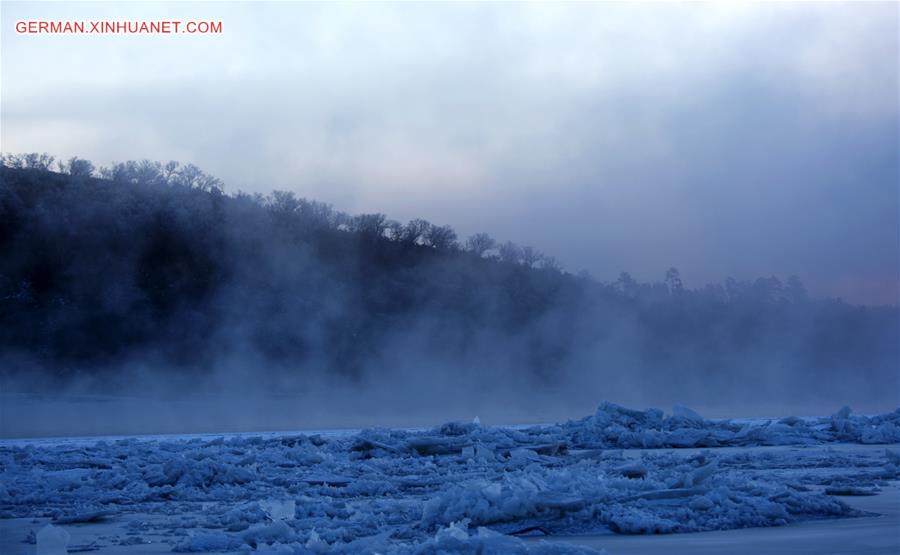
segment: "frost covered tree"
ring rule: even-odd
[[[466,241],[465,246],[465,250],[471,252],[477,256],[481,257],[487,252],[495,248],[497,242],[486,233],[480,232],[469,237]]]
[[[431,225],[426,232],[425,237],[426,244],[438,250],[451,250],[458,249],[457,236],[454,230],[449,225],[439,226]]]
[[[541,260],[542,254],[537,250],[530,246],[526,246],[521,249],[520,254],[520,259],[521,263],[527,267],[533,267],[537,262]]]
[[[425,235],[432,226],[427,220],[419,218],[410,221],[399,230],[397,242],[407,245],[407,246],[421,244],[425,239]]]

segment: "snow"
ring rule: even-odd
[[[372,429],[344,434],[276,434],[211,437],[130,439],[66,442],[0,441],[0,517],[8,519],[52,519],[54,525],[38,532],[37,545],[42,548],[41,532],[81,526],[107,530],[89,545],[100,550],[152,544],[173,552],[359,553],[585,553],[598,546],[555,542],[560,537],[666,534],[780,526],[869,515],[844,501],[877,494],[900,478],[900,453],[889,445],[900,442],[900,411],[874,416],[854,415],[847,407],[828,417],[753,421],[707,420],[688,408],[677,407],[668,415],[657,409],[635,410],[604,402],[592,416],[552,426],[488,427],[477,422],[449,424],[422,430]],[[543,544],[529,537],[542,536]]]

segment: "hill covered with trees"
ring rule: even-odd
[[[781,379],[810,384],[849,374],[897,390],[898,307],[866,307],[810,298],[795,276],[783,283],[775,277],[686,288],[674,267],[657,283],[640,283],[624,273],[612,284],[565,272],[553,258],[510,242],[499,244],[483,232],[461,241],[452,228],[418,219],[400,224],[381,214],[350,215],[282,190],[267,195],[225,194],[221,182],[191,165],[129,162],[98,170],[87,160],[74,159],[55,165],[48,155],[4,156],[0,176],[0,364],[4,376],[50,376],[63,382],[80,375],[102,376],[112,385],[127,367],[181,375],[200,375],[224,366],[240,367],[263,383],[281,383],[279,376],[337,376],[351,380],[382,375],[391,380],[399,367],[422,374],[441,373],[471,378],[485,372],[548,387],[584,379],[595,385],[631,377],[651,387],[679,387],[681,375],[712,384]]]

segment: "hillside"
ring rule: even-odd
[[[324,204],[279,191],[266,196],[224,193],[220,182],[191,166],[126,163],[96,172],[88,162],[75,160],[56,171],[41,157],[6,157],[0,172],[0,360],[5,376],[50,376],[61,381],[83,375],[101,376],[112,387],[128,368],[197,376],[229,366],[251,372],[258,383],[283,388],[282,376],[395,377],[412,373],[456,374],[463,380],[491,373],[501,382],[542,384],[546,388],[586,380],[593,384],[640,376],[646,389],[686,387],[687,382],[727,385],[778,379],[779,388],[828,387],[818,378],[853,375],[855,385],[897,385],[898,307],[855,307],[839,301],[809,299],[798,278],[727,282],[698,289],[685,288],[673,268],[660,283],[639,284],[624,273],[612,284],[562,271],[553,258],[507,243],[498,247],[484,234],[460,244],[452,228],[417,220],[401,225],[379,214],[348,216]],[[777,371],[788,363],[795,368],[790,383],[783,383]]]

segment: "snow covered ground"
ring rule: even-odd
[[[900,478],[900,410],[879,416],[855,416],[846,408],[830,417],[751,421],[709,420],[678,406],[669,416],[658,410],[637,411],[604,402],[593,416],[553,426],[488,427],[473,423],[451,423],[431,429],[376,429],[327,434],[239,434],[219,436],[121,438],[104,440],[9,440],[0,442],[0,554],[44,554],[54,536],[67,535],[69,553],[261,552],[284,553],[588,553],[605,548],[609,553],[685,553],[794,552],[895,553],[900,547],[900,527],[896,483]]]

